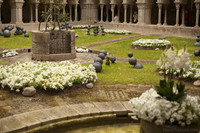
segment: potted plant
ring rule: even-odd
[[[137,119],[138,117],[141,121],[141,133],[180,133],[178,132],[185,133],[199,133],[200,113],[200,106],[199,102],[200,98],[196,96],[191,96],[187,94],[184,83],[180,80],[176,84],[173,79],[174,71],[178,69],[181,71],[185,71],[189,70],[189,65],[190,61],[189,54],[185,48],[181,50],[177,51],[171,48],[164,51],[161,58],[156,63],[163,68],[164,75],[164,79],[161,79],[159,86],[155,86],[155,87],[145,92],[138,98],[134,98],[129,101],[132,107],[132,110],[135,115],[133,118]],[[170,70],[170,74],[166,75],[166,69]]]

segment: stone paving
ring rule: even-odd
[[[117,116],[122,116],[127,115],[128,117],[128,113],[131,113],[131,108],[128,102],[92,102],[90,103],[76,104],[60,106],[52,108],[33,111],[12,116],[0,119],[0,129],[1,133],[8,132],[21,132],[29,130],[40,127],[40,126],[44,126],[51,123],[51,124],[60,121],[58,122],[65,120],[72,120],[76,118],[86,117],[90,117],[113,114]]]

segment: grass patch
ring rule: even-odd
[[[133,66],[129,65],[129,63],[121,62],[117,62],[116,64],[112,64],[109,66],[105,65],[105,63],[104,61],[102,72],[97,74],[98,77],[97,84],[101,85],[110,84],[150,84],[157,85],[161,77],[158,73],[155,72],[158,67],[157,65],[151,64],[142,64],[144,67],[144,69],[133,69]],[[84,65],[86,65],[85,63]]]
[[[94,49],[103,50],[103,49],[117,57],[130,58],[127,56],[128,52],[133,52],[135,58],[136,57],[137,59],[154,60],[158,60],[160,57],[163,50],[139,50],[130,48],[132,42],[141,39],[150,39],[156,37],[154,36],[144,36],[146,37],[142,37],[134,39],[127,40],[119,42],[106,45],[102,45],[100,46],[94,47]],[[186,45],[188,49],[188,51],[191,55],[191,60],[199,60],[199,57],[195,57],[193,53],[194,53],[194,50],[197,49],[197,48],[193,46],[195,39],[191,39],[176,37],[167,37],[166,40],[170,41],[174,47],[175,46],[177,49],[181,49],[185,47],[183,46]]]
[[[7,38],[5,38],[2,36],[0,36],[0,48],[16,49],[17,48],[27,48],[32,47],[31,33],[28,34],[30,35],[29,38],[24,37],[24,35],[20,35],[14,36],[14,32],[13,34],[12,32],[11,37]]]
[[[87,31],[87,30],[76,29],[75,31],[77,35],[78,33],[78,36],[80,37],[76,38],[76,44],[77,48],[79,46],[84,46],[90,44],[96,43],[109,41],[110,40],[122,38],[130,36],[136,35],[138,34],[134,33],[127,35],[121,35],[107,34],[104,36],[100,35],[102,34],[100,32],[98,36],[94,36],[93,34],[89,35],[86,35]],[[93,33],[93,31],[92,29],[90,33]]]
[[[5,65],[7,63],[0,61],[0,65]]]

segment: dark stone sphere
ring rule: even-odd
[[[3,33],[4,37],[10,37],[11,36],[11,32],[9,30],[5,30]]]
[[[98,62],[102,64],[103,64],[103,60],[101,58],[97,57],[94,61],[94,62]]]
[[[133,53],[131,52],[129,52],[128,55],[130,58],[133,57]]]
[[[195,50],[194,53],[195,56],[200,56],[200,50]]]
[[[10,31],[13,29],[10,25],[8,28],[9,32]]]
[[[25,35],[26,31],[24,28],[22,31]]]
[[[3,36],[3,32],[0,32],[0,36]]]
[[[18,30],[16,31],[17,35],[22,35],[23,34],[22,30]]]
[[[200,42],[200,38],[199,37],[195,40],[198,42]]]
[[[136,69],[143,69],[144,68],[141,64],[137,63],[134,67]]]
[[[105,59],[105,54],[103,53],[101,53],[97,56],[103,60]]]
[[[7,29],[8,31],[9,27],[8,25],[4,27],[6,28],[4,29]]]
[[[29,33],[26,33],[25,32],[24,37],[29,37]]]
[[[137,63],[137,59],[135,57],[131,57],[129,60],[129,64],[132,65],[136,65]]]
[[[16,28],[18,31],[23,29],[19,26],[16,26]]]
[[[113,64],[115,64],[116,58],[117,57],[112,56],[111,55],[110,60]]]
[[[200,45],[200,40],[199,42],[195,42],[193,46],[199,47]]]
[[[95,69],[95,70],[97,73],[101,72],[102,68],[102,64],[98,62],[94,62],[96,63],[93,63],[93,65]]]
[[[100,53],[102,53],[106,56],[107,55],[107,51],[103,50],[101,50]]]

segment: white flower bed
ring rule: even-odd
[[[166,40],[154,39],[142,39],[135,41],[131,44],[135,46],[150,47],[157,47],[160,46],[158,47],[167,46],[171,44],[170,42]]]
[[[53,62],[40,62],[36,63],[30,62],[21,63],[19,62],[15,64],[8,66],[0,66],[0,84],[2,88],[6,88],[8,87],[12,90],[21,91],[24,87],[29,86],[33,86],[38,89],[51,90],[62,90],[68,87],[70,87],[74,84],[85,84],[89,82],[94,82],[97,80],[97,76],[94,67],[91,65],[87,67],[86,66],[82,66],[79,64],[73,64],[67,61],[57,63]]]
[[[189,66],[189,71],[185,71],[185,69],[183,69],[183,73],[181,76],[180,72],[181,74],[181,70],[179,69],[177,69],[174,73],[174,75],[177,75],[178,74],[180,78],[187,78],[196,79],[200,79],[200,61],[193,61],[195,62],[191,62]],[[167,75],[169,73],[169,69],[167,69],[166,72]],[[162,69],[161,67],[160,69]]]
[[[86,48],[80,47],[76,47],[76,52],[81,53],[88,53],[90,51]]]
[[[105,29],[104,32],[110,34],[131,34],[131,31],[123,30],[119,30],[109,29]]]
[[[10,49],[8,50],[4,50],[2,56],[3,57],[9,57],[13,56],[18,55],[18,51],[17,53],[16,50],[12,50]]]
[[[72,29],[83,29],[88,28],[88,25],[74,25],[73,24]]]
[[[173,101],[169,101],[162,97],[160,97],[154,89],[150,89],[144,93],[138,98],[134,98],[129,101],[133,108],[133,113],[138,117],[144,120],[151,122],[153,122],[158,125],[171,124],[177,124],[182,126],[189,125],[197,123],[200,119],[200,104],[198,103],[199,97],[194,97],[187,95],[185,99],[180,102]]]

